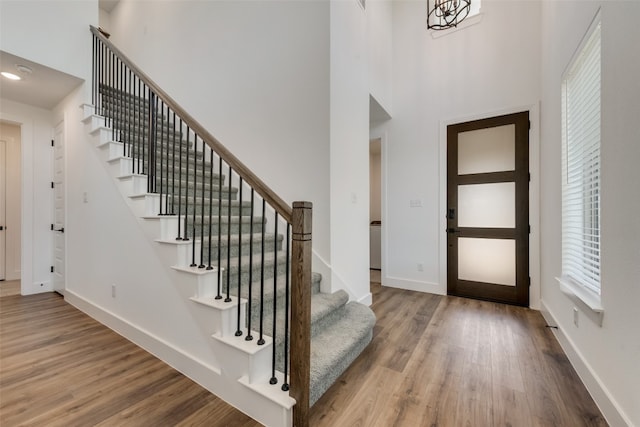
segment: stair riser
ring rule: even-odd
[[[168,158],[172,160],[175,158],[176,163],[180,163],[180,157],[182,154],[182,162],[184,166],[189,159],[191,165],[195,156],[198,161],[198,166],[202,168],[202,149],[194,150],[191,141],[188,149],[185,141],[182,142],[182,148],[179,140],[175,141],[175,148],[173,141],[158,138],[155,142],[156,146],[156,158],[162,158],[166,160]],[[140,138],[135,135],[130,135],[126,129],[121,134],[121,138],[124,142],[123,143],[127,146],[126,151],[121,155],[143,159],[148,158],[149,154],[149,148],[148,150],[149,140],[146,138]],[[210,167],[209,158],[205,158],[205,166]]]
[[[169,202],[169,213],[178,214],[179,210],[181,215],[187,214],[187,216],[192,215],[195,210],[196,216],[200,216],[202,212],[201,204],[200,200],[194,205],[191,200],[185,212],[185,205],[179,206],[177,202],[177,196],[173,204],[170,198]],[[224,218],[228,216],[228,207],[224,204],[221,208],[217,206],[219,200],[213,200],[213,205],[211,211],[211,216],[217,218],[219,213]],[[236,205],[232,205],[231,212],[232,217],[240,215],[244,217],[251,216],[251,211],[250,206],[244,206],[241,208]],[[209,214],[209,204],[207,199],[205,199],[204,208],[204,216],[208,218]],[[243,232],[248,231],[249,224],[247,226],[247,230],[245,230],[243,225]]]
[[[188,171],[186,164],[183,164],[181,169],[177,163],[174,170],[173,165],[167,165],[166,159],[162,162],[157,158],[155,163],[156,167],[155,173],[156,179],[165,179],[174,177],[178,179],[181,177],[189,182],[193,182],[194,175],[197,177],[196,182],[209,184],[210,179],[210,170],[203,171],[201,166],[197,165],[194,171],[193,164],[189,164]],[[148,174],[148,159],[142,159],[139,161],[135,158],[124,157],[130,162],[130,173],[141,173]],[[214,186],[215,184],[215,178],[220,175],[214,173]]]
[[[262,247],[260,241],[254,242],[252,249],[248,240],[248,236],[242,241],[242,245],[240,246],[237,241],[233,242],[228,247],[223,240],[220,250],[218,252],[217,242],[217,237],[211,241],[211,258],[217,265],[218,254],[220,251],[221,260],[224,260],[222,264],[226,264],[226,260],[228,253],[231,258],[236,258],[241,251],[243,257],[248,257],[251,248],[254,255],[254,263],[260,257],[255,255],[261,253]],[[280,236],[279,242],[275,246],[273,238],[265,238],[265,253],[271,253],[275,250],[282,251],[282,241]],[[209,252],[208,247],[208,239],[205,239],[205,245],[203,249],[204,259],[208,260],[208,256]]]
[[[197,216],[195,226],[189,218],[187,221],[187,235],[189,238],[193,238],[195,230],[195,237],[201,237],[203,227],[205,236],[208,236],[209,228],[208,222],[202,226]],[[229,232],[229,225],[225,222],[221,223],[218,227],[217,218],[213,218],[211,229],[212,236],[217,236],[219,232],[222,237],[226,239],[226,237]],[[230,229],[231,236],[239,234],[240,230],[239,224],[236,223],[232,223]],[[253,232],[261,232],[262,228],[262,222],[255,222],[253,228]],[[249,230],[250,225],[248,223],[242,225],[242,229],[243,233]],[[208,221],[207,217],[204,221]]]
[[[101,112],[103,116],[108,117],[115,127],[117,129],[131,130],[133,132],[141,131],[145,129],[148,130],[149,122],[149,116],[146,112],[139,116],[138,111],[132,110],[122,110],[118,108],[114,109],[110,107],[105,107]],[[179,130],[172,122],[160,117],[157,117],[156,122],[156,130],[162,130],[175,131]],[[132,111],[134,111],[135,116],[131,116]]]
[[[243,286],[247,286],[249,282],[249,272],[252,271],[252,279],[254,282],[259,281],[261,277],[263,277],[265,281],[265,286],[273,286],[274,268],[273,260],[265,260],[264,269],[264,275],[261,276],[261,267],[259,263],[259,257],[254,257],[258,259],[254,264],[251,270],[248,265],[242,266],[241,271],[241,275],[238,274],[239,270],[237,265],[233,265],[229,269],[229,276],[230,292],[233,294],[237,293],[237,286],[239,282],[243,284]],[[285,274],[286,262],[284,255],[282,255],[278,261],[277,270],[274,274],[281,275]],[[225,269],[221,274],[221,287],[225,293],[226,292],[227,286],[227,270]],[[226,264],[226,258],[222,263],[222,267],[224,268]],[[254,286],[254,291],[260,292],[259,289]]]
[[[143,110],[142,114],[137,110],[120,109],[120,107],[113,109],[109,106],[105,106],[100,112],[102,116],[107,117],[109,125],[113,125],[117,129],[126,130],[135,133],[145,132],[148,133],[149,129],[149,113]],[[171,122],[162,117],[158,116],[156,119],[155,128],[158,133],[176,135],[178,140],[180,133],[178,128]]]
[[[168,189],[168,193],[177,194],[178,188],[182,188],[184,194],[184,189],[188,188],[190,194],[193,194],[193,189],[196,188],[199,194],[204,186],[206,196],[211,189],[214,193],[219,192],[219,187],[221,183],[224,189],[229,187],[224,185],[224,177],[222,181],[214,176],[211,183],[209,180],[198,180],[194,182],[192,180],[186,181],[184,180],[180,181],[177,174],[175,174],[175,179],[172,179],[173,171],[169,171],[163,171],[161,180],[159,172],[156,176],[156,187],[162,185],[162,189]]]
[[[171,152],[175,152],[175,156],[178,160],[182,151],[183,161],[187,158],[187,153],[189,154],[189,158],[193,159],[194,154],[198,159],[202,159],[203,154],[201,150],[194,150],[193,145],[193,141],[190,141],[188,145],[184,139],[181,144],[179,138],[175,142],[175,148],[173,140],[157,139],[156,144],[157,151],[164,150],[166,155],[167,148]],[[147,150],[148,144],[148,139],[139,137],[134,133],[129,134],[129,131],[123,131],[121,139],[125,140],[127,145],[132,147],[131,151],[135,150],[137,152],[142,153],[142,147],[144,144],[145,154],[149,151]],[[129,148],[127,148],[127,153],[129,152]]]
[[[137,116],[140,115],[144,118],[149,116],[149,104],[147,100],[139,102],[123,101],[117,98],[112,98],[108,96],[103,96],[100,104],[102,109],[100,112],[103,113],[108,112],[134,114]],[[158,119],[165,121],[170,118],[166,114],[166,108],[162,115],[160,115],[160,108],[157,108]]]
[[[195,163],[197,168],[211,169],[211,163],[206,158],[203,166],[202,156],[202,152],[196,152],[195,157],[193,150],[189,150],[188,157],[185,149],[182,153],[182,158],[179,151],[174,154],[172,146],[168,147],[162,143],[162,146],[157,147],[154,153],[157,163],[161,158],[163,164],[168,167],[178,169],[181,163],[184,168],[188,162],[191,169]],[[125,148],[121,148],[118,154],[124,156],[147,161],[149,154],[148,147],[144,146],[144,154],[142,146],[134,144],[127,140],[125,135]],[[196,160],[194,163],[194,157]]]
[[[178,213],[183,216],[187,216],[187,222],[192,225],[195,213],[195,222],[198,228],[204,223],[204,227],[207,228],[210,221],[213,227],[218,227],[218,222],[223,224],[228,223],[229,209],[226,203],[220,208],[218,204],[218,200],[212,200],[212,206],[210,210],[209,206],[209,202],[206,198],[203,205],[200,199],[197,199],[195,205],[190,197],[188,205],[184,203],[184,196],[182,204],[178,204],[177,197],[173,205],[170,196],[168,205],[162,205],[163,213],[171,215],[177,215]],[[236,205],[232,204],[231,209],[231,221],[233,225],[235,219],[239,217],[243,218],[242,227],[242,231],[238,225],[238,232],[247,233],[253,232],[254,233],[259,232],[263,229],[256,226],[258,220],[254,220],[253,231],[250,224],[251,211],[250,207],[245,206],[241,209]],[[165,208],[169,212],[164,212]]]

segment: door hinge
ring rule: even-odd
[[[51,188],[54,189],[54,182],[51,182]]]
[[[54,228],[54,224],[51,224],[50,227],[50,228],[53,232]]]
[[[531,122],[529,119],[528,124],[529,131],[531,128]]]
[[[54,147],[55,141],[54,143],[54,139],[52,139],[51,142],[51,147]]]
[[[50,272],[53,273],[54,273],[54,266],[51,266],[50,268]]]
[[[528,280],[528,284],[530,288],[531,285],[531,278],[529,275]]]
[[[528,173],[528,179],[530,183],[531,180],[531,173]]]
[[[531,225],[528,225],[528,232],[530,235],[531,231]]]

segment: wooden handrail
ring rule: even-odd
[[[268,203],[284,221],[291,225],[291,254],[290,273],[291,287],[290,326],[289,333],[291,346],[289,348],[290,360],[289,393],[296,401],[293,411],[294,427],[309,427],[310,371],[311,311],[311,269],[312,247],[312,203],[295,201],[291,206],[284,201],[190,115],[162,89],[108,40],[100,29],[91,26],[92,34],[105,46],[151,90],[150,103],[159,98],[166,105],[203,141],[247,184],[257,192],[264,202]],[[285,370],[285,382],[281,390],[286,390],[287,375]],[[149,135],[153,134],[153,128],[149,127]],[[229,192],[229,207],[231,200],[231,192]],[[253,194],[252,196],[252,215],[253,213]],[[150,116],[150,123],[155,122]],[[204,201],[204,189],[202,195]]]
[[[259,178],[245,165],[188,113],[147,75],[141,70],[121,51],[108,40],[98,28],[90,26],[92,33],[99,39],[131,70],[169,107],[211,148],[249,185],[285,220],[290,224],[292,221],[292,208]]]

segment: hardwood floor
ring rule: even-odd
[[[454,297],[442,297],[389,288],[372,283],[373,308],[378,318],[372,343],[356,361],[311,410],[311,426],[480,426],[606,426],[605,421],[539,313],[523,308]],[[436,308],[432,318],[428,314],[432,308]]]
[[[311,426],[407,426],[605,426],[605,422],[538,312],[516,307],[452,297],[445,297],[387,288],[372,283],[373,307],[378,319],[372,343],[311,410]],[[25,297],[15,296],[0,298],[0,426],[256,426],[260,425],[225,403],[146,352],[67,304],[56,294],[42,294]]]
[[[21,280],[13,280],[11,281],[0,281],[0,297],[15,295],[20,295],[21,289]]]
[[[0,426],[238,426],[247,427],[260,425],[148,353],[69,305],[57,294],[47,293],[27,297],[13,296],[0,298]]]

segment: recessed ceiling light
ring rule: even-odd
[[[17,70],[23,73],[31,74],[33,70],[29,67],[25,65],[19,64],[16,65]]]
[[[21,77],[12,73],[8,72],[1,72],[0,74],[6,78],[12,80],[21,80]]]

